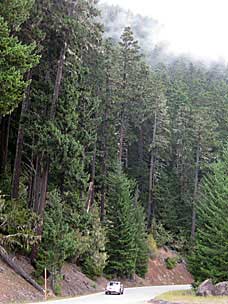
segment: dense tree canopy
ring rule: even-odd
[[[20,26],[27,18],[32,5],[32,1],[2,1],[0,5],[0,59],[0,91],[1,96],[0,105],[0,113],[3,115],[8,114],[14,110],[22,100],[23,95],[26,88],[29,84],[24,77],[25,73],[29,71],[34,65],[38,63],[38,56],[34,55],[35,48],[35,44],[26,45],[21,42],[15,34],[20,30]]]
[[[219,238],[225,238],[226,227],[225,176],[226,159],[215,165],[228,138],[228,97],[227,67],[222,65],[205,66],[185,58],[174,58],[164,61],[163,50],[151,44],[150,59],[144,43],[136,40],[134,31],[142,42],[143,37],[149,38],[139,27],[145,21],[149,25],[152,21],[138,17],[134,30],[125,23],[118,41],[106,36],[112,32],[107,23],[107,16],[115,19],[116,11],[103,6],[104,27],[101,23],[102,18],[96,0],[45,1],[5,0],[0,5],[0,216],[0,244],[16,251],[22,251],[31,258],[38,276],[46,266],[55,281],[60,278],[59,273],[65,260],[70,260],[80,266],[91,277],[105,273],[110,275],[131,277],[136,273],[143,277],[147,270],[148,258],[147,235],[153,233],[158,243],[186,252],[195,241],[195,254],[191,261],[192,268],[198,280],[210,275],[216,280],[224,278],[226,256],[219,253],[227,248],[219,245]],[[215,265],[208,262],[207,257],[214,260]],[[196,273],[194,265],[202,265]],[[225,258],[219,260],[213,257],[217,255]]]

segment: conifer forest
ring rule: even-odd
[[[227,148],[228,126],[228,70],[226,65],[221,63],[207,64],[181,56],[167,56],[162,48],[147,45],[141,42],[146,34],[140,30],[141,18],[132,28],[126,23],[118,37],[110,36],[112,21],[118,16],[118,8],[99,5],[96,0],[1,0],[0,5],[0,255],[12,252],[22,254],[30,258],[36,270],[36,278],[42,276],[45,266],[56,282],[65,261],[70,261],[81,267],[82,271],[92,278],[104,274],[108,277],[125,277],[130,278],[136,274],[143,278],[147,271],[151,241],[161,247],[166,246],[186,257],[190,269],[196,280],[200,282],[209,277],[215,281],[228,280],[227,264],[228,260],[228,199],[228,152]]]

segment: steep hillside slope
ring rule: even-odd
[[[127,287],[152,285],[191,284],[193,281],[192,275],[188,272],[184,262],[180,263],[172,270],[167,269],[165,261],[167,257],[172,257],[176,255],[168,250],[160,249],[157,258],[149,261],[149,270],[145,279],[140,278],[136,276],[133,280],[124,280],[124,285]],[[43,299],[43,295],[35,289],[0,260],[0,303],[10,303],[28,301],[34,301]],[[91,280],[82,273],[81,273],[79,268],[73,264],[65,263],[65,264],[62,270],[63,280],[61,283],[61,292],[62,296],[71,296],[82,295],[102,291],[105,287],[107,281],[104,277],[99,278],[95,281]],[[33,267],[30,265],[28,260],[21,256],[17,257],[17,262],[24,270],[30,274],[34,271]]]
[[[0,303],[14,303],[30,301],[35,301],[42,300],[45,296],[39,292],[23,279],[4,263],[0,260]],[[61,296],[69,296],[82,295],[91,293],[101,291],[104,284],[101,286],[97,283],[91,280],[82,273],[79,270],[75,265],[66,263],[62,270],[63,279],[61,283]],[[27,259],[23,257],[19,256],[16,260],[19,265],[28,273],[31,274],[34,270]],[[50,287],[50,282],[48,282],[48,287]],[[105,280],[99,280],[102,282]]]
[[[0,258],[0,303],[12,303],[17,302],[28,301],[32,300],[33,301],[42,299],[42,294],[29,284],[22,278],[18,275],[10,268],[4,263],[3,263]]]
[[[162,285],[183,284],[191,284],[193,283],[193,279],[192,275],[188,272],[187,267],[185,262],[178,263],[174,269],[167,269],[165,260],[169,257],[174,257],[175,253],[169,250],[161,249],[160,248],[157,258],[153,260],[150,260],[149,265],[149,270],[146,279],[150,284],[151,285]]]

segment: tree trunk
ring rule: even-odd
[[[63,48],[61,49],[60,56],[58,63],[58,65],[56,77],[54,91],[51,106],[50,115],[50,119],[53,120],[54,120],[56,111],[57,103],[59,96],[61,85],[63,74],[63,70],[65,59],[66,52],[67,48],[67,44],[65,41]]]
[[[18,199],[19,191],[19,187],[21,171],[22,153],[23,149],[24,137],[24,130],[23,121],[26,113],[28,109],[29,101],[30,89],[30,85],[29,85],[25,93],[25,97],[22,103],[21,113],[20,118],[18,130],[18,134],[17,138],[16,149],[14,165],[13,176],[12,182],[11,197],[13,199]],[[31,72],[29,72],[27,76],[28,81],[31,77]]]
[[[122,162],[123,157],[123,153],[124,137],[124,124],[122,120],[121,124],[120,133],[119,148],[119,152],[118,159],[121,164]]]
[[[102,170],[102,175],[103,179],[102,183],[101,196],[100,215],[100,218],[102,222],[104,221],[105,211],[105,207],[106,193],[107,189],[106,188],[107,170],[107,159],[108,155],[107,146],[107,137],[108,121],[107,123],[108,116],[107,114],[108,110],[106,106],[103,122],[104,121],[102,133],[103,133],[103,149]]]
[[[125,56],[123,68],[123,76],[122,85],[122,89],[124,93],[122,97],[123,98],[121,106],[121,116],[120,135],[118,157],[119,162],[122,166],[124,148],[125,132],[125,109],[126,107],[124,99],[126,99],[125,92],[125,90],[127,86],[127,61],[126,56]]]
[[[139,181],[139,192],[143,193],[146,189],[145,190],[144,179],[144,145],[144,135],[143,124],[141,124],[139,130],[139,134],[138,151],[138,161],[140,170]]]
[[[63,71],[65,60],[67,48],[68,46],[67,41],[65,41],[62,48],[60,52],[60,56],[58,62],[57,72],[55,82],[55,84],[53,96],[51,104],[50,118],[52,121],[55,117],[56,109],[60,91],[62,79],[63,77]],[[68,10],[68,17],[73,15],[75,8],[78,2],[78,0],[72,0],[71,5],[69,5]]]
[[[150,163],[149,180],[149,186],[148,199],[148,203],[147,220],[147,224],[148,232],[150,229],[152,224],[152,220],[154,215],[155,208],[154,197],[154,183],[155,165],[155,160],[154,153],[152,150],[151,155]]]
[[[152,220],[154,216],[155,208],[154,196],[155,176],[155,147],[156,143],[157,123],[157,114],[156,112],[154,117],[153,136],[152,141],[151,156],[150,161],[149,178],[148,201],[147,220],[147,227],[149,231],[150,229],[152,224]]]
[[[104,181],[102,185],[101,196],[100,211],[100,218],[101,222],[104,222],[105,213],[105,209],[106,193],[106,188],[105,183]],[[104,178],[106,177],[104,176],[103,176]]]
[[[191,239],[193,240],[195,239],[196,223],[196,203],[198,191],[199,179],[200,161],[200,148],[199,141],[197,145],[196,157],[195,170],[194,187],[193,199],[192,214],[192,220],[191,235]]]
[[[137,208],[139,201],[139,189],[137,185],[134,198],[134,207]]]
[[[36,170],[33,183],[33,199],[32,197],[33,205],[33,211],[37,213],[38,215],[43,216],[44,211],[45,207],[46,196],[47,188],[47,184],[49,168],[49,163],[44,163],[46,164],[42,166],[42,162],[44,161],[37,156],[36,161]]]
[[[95,191],[94,186],[95,188],[95,184],[96,168],[96,160],[97,154],[96,156],[97,152],[97,145],[95,142],[94,146],[93,157],[92,164],[92,168],[91,181],[93,185],[91,196],[91,205],[93,205],[94,201]]]
[[[6,166],[8,157],[8,149],[9,137],[10,125],[10,121],[11,117],[8,115],[9,116],[2,117],[1,121],[0,132],[0,175],[5,173]]]
[[[100,214],[100,218],[102,222],[104,221],[105,211],[105,204],[107,188],[106,186],[107,172],[107,148],[106,135],[104,135],[104,142],[103,149],[104,156],[103,154],[102,169],[102,177],[103,177],[101,193],[101,199]]]
[[[35,288],[39,291],[43,293],[44,293],[44,289],[35,281],[18,265],[16,263],[7,253],[1,245],[0,247],[0,256],[3,261],[9,266],[19,275],[29,283]]]
[[[48,180],[49,167],[49,163],[47,162],[42,169],[42,159],[39,163],[39,158],[37,158],[37,164],[36,162],[37,168],[37,172],[34,180],[35,186],[35,193],[34,204],[33,208],[34,212],[40,216],[40,221],[35,229],[36,233],[36,235],[41,237],[43,232],[43,225],[44,213],[46,205],[46,199]],[[37,242],[33,247],[32,249],[31,258],[32,263],[35,263],[37,256],[39,248],[39,244]]]
[[[86,206],[86,212],[89,213],[92,203],[92,199],[94,190],[94,183],[92,182],[90,182],[89,187],[87,199],[86,204],[85,208]]]
[[[46,196],[48,184],[49,165],[50,161],[48,156],[41,155],[43,156],[37,156],[36,161],[36,171],[34,180],[33,191],[33,209],[40,217],[40,223],[36,229],[36,234],[41,236],[43,231],[43,221],[44,213],[46,205]],[[60,57],[58,63],[57,71],[56,76],[54,90],[49,117],[53,121],[55,117],[57,104],[59,96],[61,85],[63,74],[63,70],[65,59],[65,54],[67,49],[67,45],[65,42],[64,45],[60,52]],[[37,257],[39,248],[39,244],[35,244],[32,249],[31,259],[34,264]]]
[[[37,235],[42,235],[43,227],[43,221],[44,213],[46,205],[46,196],[48,184],[48,178],[50,162],[48,155],[44,158],[42,155],[40,160],[37,164],[36,168],[38,168],[38,172],[36,174],[36,178],[34,179],[34,183],[37,184],[37,188],[34,188],[34,191],[36,191],[36,196],[35,194],[36,199],[34,203],[34,211],[38,213],[41,218],[41,222],[39,226],[38,224],[37,231]],[[51,102],[51,107],[49,115],[50,120],[52,121],[55,119],[57,104],[59,97],[63,75],[64,66],[67,48],[67,41],[65,41],[61,50],[60,51],[60,56],[58,62],[57,70],[53,95]],[[78,2],[77,0],[72,0],[71,4],[68,9],[68,17],[73,15],[76,6]],[[34,262],[36,259],[39,247],[39,243],[33,247],[31,257]],[[37,159],[39,160],[39,156]]]
[[[28,192],[27,196],[28,206],[31,210],[33,207],[33,188],[35,173],[35,159],[34,152],[32,148],[31,159],[30,171],[28,183]],[[33,147],[35,139],[34,138],[34,133],[32,136],[32,147]]]
[[[138,148],[139,162],[141,166],[143,162],[143,151],[144,145],[143,134],[144,136],[143,131],[143,126],[141,125],[139,129],[139,143]]]
[[[122,121],[120,131],[119,149],[119,152],[118,159],[123,168],[128,168],[128,146],[126,138],[126,130],[124,121]]]

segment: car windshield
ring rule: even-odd
[[[109,282],[108,284],[109,286],[118,285],[121,283],[117,282]]]

